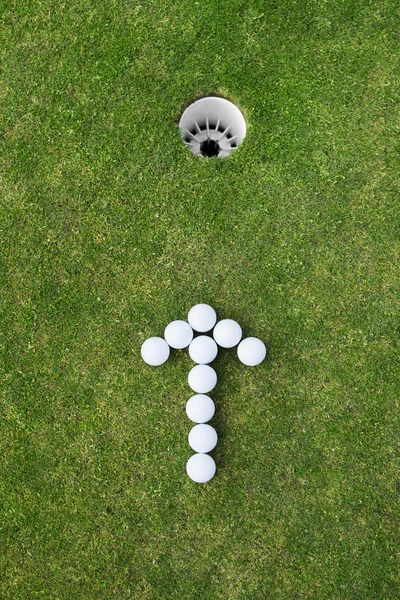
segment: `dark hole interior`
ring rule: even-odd
[[[218,142],[214,140],[208,139],[206,141],[202,142],[200,146],[200,150],[203,156],[207,157],[211,157],[218,156],[220,149]]]

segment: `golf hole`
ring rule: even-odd
[[[179,126],[183,140],[190,151],[197,156],[222,158],[230,155],[242,142],[246,134],[246,123],[244,117],[239,108],[229,101],[220,97],[205,97],[194,102],[184,111],[179,122]]]

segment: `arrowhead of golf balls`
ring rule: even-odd
[[[165,340],[159,337],[151,337],[144,342],[141,347],[141,355],[143,360],[148,364],[152,366],[158,366],[166,362],[169,357],[170,352],[170,348]]]
[[[191,369],[188,376],[188,382],[192,390],[198,393],[206,394],[212,390],[215,386],[217,382],[217,375],[214,369],[208,365],[197,365]]]
[[[189,433],[188,439],[190,447],[197,452],[201,453],[205,453],[209,452],[214,449],[217,443],[218,438],[216,430],[210,425],[206,424],[198,424],[193,427]]]
[[[244,364],[248,366],[255,366],[261,363],[264,359],[266,355],[266,348],[264,343],[259,339],[254,337],[250,337],[241,341],[238,347],[237,352],[240,361]]]
[[[209,396],[202,394],[196,394],[191,397],[187,402],[186,407],[186,412],[189,419],[196,423],[204,423],[208,421],[213,417],[215,410],[215,406],[213,400]]]
[[[231,319],[226,319],[218,322],[214,328],[213,332],[213,336],[218,345],[224,348],[231,348],[235,346],[239,343],[242,336],[242,330],[239,324],[235,321]]]
[[[211,337],[202,335],[193,339],[189,346],[189,354],[193,361],[199,364],[206,364],[212,362],[216,357],[218,352],[218,348],[216,343]]]
[[[217,318],[215,310],[211,306],[207,304],[197,304],[191,308],[188,314],[188,321],[191,326],[195,331],[203,333],[211,330],[214,326]]]
[[[187,347],[191,342],[193,338],[193,331],[191,327],[187,322],[180,320],[175,320],[168,325],[165,330],[164,335],[166,341],[172,348],[177,349],[182,349]]]
[[[191,456],[188,461],[186,466],[186,470],[188,475],[194,482],[201,483],[205,483],[212,479],[216,471],[216,467],[214,459],[207,454],[199,453]]]

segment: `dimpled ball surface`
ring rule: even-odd
[[[190,325],[186,322],[182,320],[176,320],[168,324],[165,330],[164,335],[166,341],[172,348],[177,349],[182,349],[188,347],[191,342],[193,338],[193,330]]]
[[[216,470],[215,462],[213,458],[207,454],[193,454],[189,459],[186,466],[186,470],[188,475],[194,482],[201,483],[205,483],[212,479],[215,474]]]
[[[214,449],[217,443],[218,438],[216,430],[210,425],[206,424],[198,424],[193,427],[189,433],[188,438],[189,444],[191,448],[197,452],[201,453],[205,453],[209,452]]]
[[[213,335],[215,340],[218,345],[224,348],[231,348],[235,346],[239,343],[242,336],[242,330],[239,324],[235,321],[231,319],[225,319],[217,323],[213,331]]]
[[[216,343],[211,337],[202,335],[193,339],[193,340],[189,346],[189,355],[193,361],[199,364],[207,364],[213,361],[216,357],[218,352],[218,348]]]
[[[244,364],[248,366],[255,366],[261,363],[264,359],[266,355],[266,348],[264,343],[259,339],[254,337],[250,337],[241,341],[238,347],[237,352],[240,361]]]
[[[208,396],[204,394],[196,394],[191,397],[187,402],[186,407],[186,412],[189,419],[196,423],[205,423],[210,420],[213,416],[215,412],[215,405],[212,399]]]
[[[188,321],[191,326],[195,331],[203,333],[211,330],[214,326],[216,322],[217,318],[215,310],[211,306],[207,304],[197,304],[191,308],[188,314]]]
[[[188,382],[192,390],[198,393],[206,394],[211,391],[215,386],[217,382],[217,375],[214,369],[208,365],[197,365],[190,370],[188,377]]]
[[[151,337],[144,342],[141,347],[141,355],[143,360],[148,364],[152,366],[158,366],[164,363],[168,360],[170,354],[170,350],[169,346],[166,341],[162,338],[158,337]]]

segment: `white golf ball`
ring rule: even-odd
[[[242,336],[242,330],[239,324],[235,321],[231,319],[226,319],[218,322],[215,327],[213,331],[213,335],[215,340],[217,344],[224,348],[232,348],[238,344]]]
[[[212,390],[215,386],[217,382],[217,375],[214,369],[207,365],[197,365],[191,369],[188,376],[188,382],[192,390],[198,393],[206,394]]]
[[[217,318],[215,310],[207,304],[197,304],[191,308],[188,314],[188,321],[189,323],[195,331],[203,333],[211,330],[214,326]]]
[[[205,483],[213,478],[216,471],[216,467],[215,462],[213,458],[207,454],[193,454],[189,459],[186,466],[186,470],[189,477],[194,481],[198,483]]]
[[[189,419],[196,423],[204,423],[208,421],[213,417],[215,410],[215,406],[213,400],[209,396],[202,394],[196,394],[191,397],[187,402],[186,407],[186,412]]]
[[[188,438],[189,444],[191,448],[197,452],[201,453],[205,453],[209,452],[214,449],[217,443],[218,438],[216,430],[210,425],[206,424],[198,424],[193,427],[189,433]]]
[[[169,357],[170,352],[170,348],[165,340],[159,337],[151,337],[144,342],[141,347],[141,355],[143,360],[148,364],[152,366],[158,366],[166,362]]]
[[[211,337],[202,335],[197,337],[193,339],[189,346],[189,355],[193,361],[199,364],[206,364],[212,362],[216,357],[218,352],[218,348],[216,343]]]
[[[242,363],[248,366],[254,366],[260,364],[264,359],[266,355],[266,348],[264,343],[259,339],[254,337],[250,337],[241,341],[238,347],[237,352],[239,358]]]
[[[177,349],[182,349],[187,347],[191,342],[193,338],[193,331],[191,327],[187,322],[180,320],[175,320],[168,325],[165,330],[164,335],[166,341],[172,348]]]

